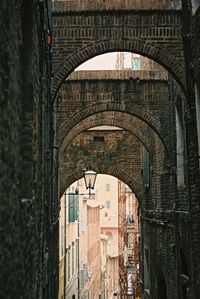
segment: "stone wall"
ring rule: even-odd
[[[3,0],[0,6],[0,24],[1,28],[0,37],[0,50],[1,54],[0,65],[0,108],[1,112],[0,125],[0,204],[0,257],[0,298],[4,299],[11,298],[51,298],[51,292],[50,279],[53,265],[47,266],[48,245],[49,215],[45,215],[47,208],[45,202],[45,193],[48,189],[44,184],[45,179],[44,174],[46,149],[43,142],[44,135],[51,133],[44,130],[45,108],[50,98],[48,81],[49,81],[48,47],[46,42],[48,25],[47,18],[50,12],[47,6],[39,5],[39,1],[18,1],[12,0],[8,2]],[[51,177],[50,171],[47,176]]]

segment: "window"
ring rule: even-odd
[[[141,70],[140,60],[140,56],[139,58],[137,58],[136,57],[132,59],[131,64],[131,69],[134,70]]]
[[[181,98],[177,98],[176,103],[176,135],[177,139],[176,143],[177,161],[177,185],[180,186],[185,184],[184,167],[184,126],[183,113],[182,100]]]
[[[61,255],[62,257],[64,254],[64,248],[65,250],[64,246],[65,248],[64,239],[64,227],[62,224],[61,229],[61,234],[60,241]]]
[[[76,269],[78,269],[79,255],[79,249],[78,244],[79,246],[78,241],[77,239],[76,244]]]
[[[110,184],[106,184],[106,191],[110,191]]]
[[[80,269],[80,283],[79,287],[82,289],[83,289],[85,284],[84,277],[84,269]]]
[[[94,136],[93,139],[94,142],[99,143],[97,142],[101,143],[99,142],[104,142],[104,136]]]
[[[148,248],[144,248],[144,288],[148,290],[149,290],[150,286],[150,281],[149,266],[149,255]]]
[[[106,208],[109,209],[111,208],[111,202],[110,201],[106,201]]]
[[[73,221],[77,220],[78,216],[78,198],[79,198],[78,194],[74,193],[69,193],[68,196],[68,221],[71,222],[75,222]]]
[[[105,151],[104,150],[104,144],[105,146],[104,141],[104,136],[94,136],[93,138],[95,150],[101,152]]]
[[[71,263],[70,258],[70,250],[69,248],[67,255],[67,259],[68,265],[67,269],[68,277],[68,282],[70,279],[70,274],[71,268],[70,270],[71,266],[70,268],[70,261]]]

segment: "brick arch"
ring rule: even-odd
[[[167,148],[165,140],[165,138],[162,133],[161,126],[161,124],[158,118],[154,117],[150,112],[146,111],[137,105],[136,105],[120,102],[107,102],[105,103],[93,104],[89,106],[80,112],[75,113],[70,119],[63,123],[63,124],[60,129],[60,134],[61,136],[65,136],[80,122],[90,116],[101,112],[110,111],[117,111],[125,113],[134,116],[143,121],[153,129],[157,134],[162,141],[162,142],[165,146]]]
[[[65,149],[68,145],[73,139],[74,138],[83,131],[96,126],[106,125],[111,126],[116,126],[126,130],[133,134],[150,152],[149,146],[149,142],[147,137],[145,134],[145,123],[135,117],[136,116],[129,115],[126,113],[110,111],[105,111],[101,113],[96,113],[95,118],[91,118],[94,116],[90,116],[80,122],[74,127],[70,131],[64,138],[61,143],[60,145],[59,152],[59,156],[62,157],[62,155]]]
[[[126,39],[101,40],[91,43],[66,57],[63,64],[60,69],[55,75],[53,83],[52,91],[52,95],[53,99],[54,99],[60,87],[64,81],[74,69],[86,61],[98,55],[118,51],[123,51],[136,53],[149,58],[155,61],[161,65],[173,75],[184,91],[185,91],[185,85],[184,70],[182,65],[177,61],[173,55],[171,55],[165,50],[153,44],[146,40],[139,38],[135,38],[134,40]]]
[[[141,202],[144,196],[144,189],[142,184],[133,174],[128,172],[128,171],[123,169],[116,166],[109,166],[99,165],[94,168],[94,170],[99,174],[105,174],[113,176],[117,178],[122,181],[129,186],[132,191],[134,192],[139,202]],[[61,183],[60,190],[60,197],[70,185],[83,177],[82,172],[82,170],[78,168],[74,168],[72,172],[64,177],[64,183]]]

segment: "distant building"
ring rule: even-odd
[[[61,209],[60,210],[59,224],[60,228],[59,235],[59,299],[68,298],[74,298],[74,299],[78,297],[78,203],[79,201],[78,196],[75,192],[76,184],[70,187],[72,188],[67,189],[61,199],[60,204]]]
[[[103,290],[102,295],[102,299],[108,299],[113,298],[113,293],[118,291],[119,287],[118,264],[118,179],[114,177],[107,175],[101,175],[97,177],[96,186],[96,200],[101,204],[100,215],[100,220],[102,251],[102,288]]]
[[[127,293],[133,294],[133,287],[137,287],[136,271],[139,266],[139,262],[136,258],[134,251],[139,243],[138,201],[127,185],[120,181],[116,178],[108,175],[98,175],[95,189],[90,197],[82,179],[71,185],[66,191],[61,199],[60,222],[60,258],[59,299],[67,298],[92,299],[112,299],[114,297],[119,298],[122,288],[119,284],[120,279],[119,270],[119,254],[123,253],[123,267],[121,274],[127,273],[127,287],[123,291]],[[123,221],[119,226],[119,206],[121,210],[120,199],[121,194],[125,198],[122,215]],[[123,229],[127,237],[125,243],[121,244],[119,233]],[[121,237],[125,240],[125,235]],[[120,190],[123,192],[119,195]]]

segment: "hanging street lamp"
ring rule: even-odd
[[[83,169],[82,172],[83,170],[83,175],[86,188],[87,189],[89,189],[89,197],[91,194],[91,189],[94,189],[95,184],[97,175],[97,172],[94,171],[89,168],[90,169]]]

